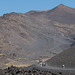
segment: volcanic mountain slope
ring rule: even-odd
[[[62,36],[67,37],[68,40],[70,36],[73,40],[75,36],[75,32],[74,34],[75,30],[75,8],[71,8],[66,6],[62,4],[60,4],[60,5],[50,10],[42,11],[31,11],[27,13],[26,14],[31,16],[38,20],[44,24],[48,27],[51,27],[51,26],[56,28],[57,30],[55,31],[59,34],[57,36],[59,35],[63,35],[60,37],[64,37]],[[53,32],[50,31],[51,32],[45,34],[51,35],[49,34]],[[50,30],[52,29],[53,31],[52,27]],[[56,34],[54,35],[56,36]],[[56,39],[58,38],[54,38]]]
[[[65,68],[75,68],[75,46],[72,47],[66,50],[55,56],[49,60],[47,61],[48,65],[59,67],[62,67],[63,63],[65,66]]]
[[[27,13],[26,14],[30,15],[36,18],[41,21],[46,23],[50,23],[51,20],[54,21],[64,24],[75,24],[75,8],[71,8],[66,6],[62,4],[60,4],[60,5],[50,10],[42,11],[33,11],[33,10]]]
[[[0,67],[3,67],[13,65],[11,64],[22,66],[28,65],[33,63],[36,62],[37,59],[49,58],[59,53],[67,48],[68,48],[74,44],[75,37],[74,32],[75,34],[75,28],[74,19],[72,20],[71,18],[71,23],[73,24],[68,24],[67,22],[68,18],[67,18],[66,22],[62,23],[58,22],[60,21],[57,17],[58,21],[54,21],[49,15],[50,15],[54,12],[58,12],[59,11],[54,10],[59,8],[63,5],[59,5],[59,6],[52,10],[45,11],[39,12],[37,13],[36,11],[37,15],[36,17],[32,16],[36,13],[33,13],[33,15],[30,14],[33,12],[25,13],[27,14],[18,13],[14,13],[4,14],[4,15],[0,17],[0,62],[1,60],[0,65]],[[72,13],[71,12],[73,9],[72,15],[75,16],[74,11],[74,9],[72,8],[67,8],[69,9],[65,11]],[[59,12],[61,12],[62,8],[67,6],[63,6]],[[65,14],[63,13],[59,13],[59,15]],[[61,16],[62,20],[65,20],[62,18]],[[38,14],[40,17],[39,19]],[[70,15],[66,16],[67,17],[70,17],[68,16]],[[40,12],[42,14],[39,14]],[[29,64],[26,64],[27,63]]]
[[[42,33],[42,31],[43,31],[47,30],[43,24],[37,21],[31,17],[18,13],[12,13],[4,15],[0,18],[0,42],[1,42],[0,45],[0,52],[1,54],[0,55],[2,63],[1,61],[0,63],[3,64],[3,62],[7,64],[6,65],[12,64],[12,62],[16,62],[16,63],[21,61],[24,62],[29,60],[32,61],[30,60],[35,59],[34,57],[36,56],[37,58],[40,54],[41,56],[41,52],[42,52],[42,54],[43,56],[43,52],[42,51],[39,50],[41,50],[45,51],[46,48],[49,48],[50,50],[51,45],[52,47],[54,42],[52,40],[54,39],[50,37],[49,37]],[[53,42],[52,45],[50,42]],[[11,63],[8,63],[9,62]]]

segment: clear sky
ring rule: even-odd
[[[59,5],[59,4],[63,4],[67,6],[75,8],[75,0],[0,0],[0,16],[4,14],[12,12],[16,12],[25,13],[31,10],[48,10],[53,8]]]

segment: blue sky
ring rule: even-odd
[[[63,4],[67,6],[75,8],[75,0],[0,0],[0,16],[4,14],[12,12],[16,12],[25,13],[31,10],[48,10],[53,8],[59,5],[59,4]]]

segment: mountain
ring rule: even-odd
[[[47,64],[58,67],[62,67],[63,63],[65,66],[65,68],[75,68],[75,46],[72,47],[66,50],[55,56],[46,62],[49,63]]]
[[[75,23],[74,19],[75,13],[74,15],[75,9],[73,8],[72,8],[65,6],[61,4],[53,9],[45,11],[31,11],[27,13],[24,14],[20,13],[13,13],[15,12],[4,14],[4,15],[0,17],[0,62],[0,68],[3,68],[11,65],[20,66],[27,66],[32,64],[36,62],[36,60],[41,59],[47,59],[52,57],[66,49],[74,45],[75,43]],[[63,15],[67,17],[66,18],[61,16],[59,15]],[[65,14],[66,12],[67,14],[67,15]]]
[[[33,16],[33,17],[36,17],[37,19],[40,20],[44,22],[44,21],[47,22],[47,20],[48,20],[49,23],[49,20],[56,21],[56,22],[62,23],[62,24],[75,24],[75,21],[74,20],[75,20],[75,8],[71,8],[66,6],[62,4],[61,4],[58,6],[50,10],[47,10],[47,11],[31,11],[26,14]],[[48,19],[46,20],[46,19]]]

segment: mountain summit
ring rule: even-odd
[[[62,4],[61,4],[56,7],[55,8],[55,9],[59,9],[67,12],[71,12],[71,14],[74,10],[75,12],[75,8],[73,8],[66,6]]]
[[[69,8],[71,7],[66,6],[62,4],[61,4],[56,7],[61,8]]]
[[[57,6],[54,8],[50,10],[44,11],[38,12],[40,11],[31,11],[27,13],[26,14],[30,15],[38,19],[39,20],[41,20],[46,19],[59,22],[65,24],[75,24],[75,9],[73,8],[68,7],[62,4],[58,5],[60,6]],[[45,21],[46,21],[47,20],[45,20]]]

